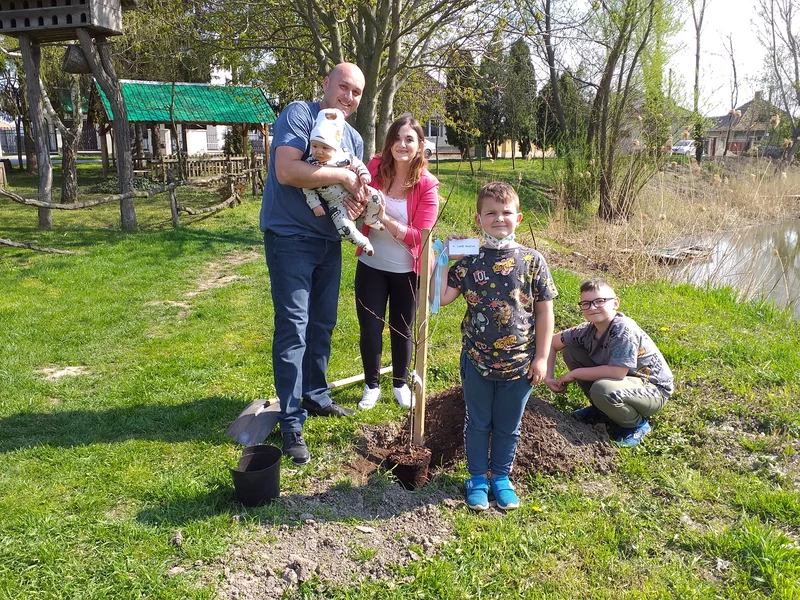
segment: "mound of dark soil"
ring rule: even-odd
[[[531,396],[523,415],[520,438],[515,461],[515,472],[525,471],[544,474],[571,473],[580,468],[588,468],[601,473],[612,472],[617,449],[611,445],[606,427],[601,424],[592,425],[580,422],[541,399]],[[425,446],[432,451],[431,468],[447,468],[464,458],[463,427],[465,410],[461,386],[427,397],[425,409]],[[381,436],[368,436],[368,452],[372,457],[383,458],[389,445],[405,442],[410,428],[407,419],[398,438],[391,440]]]

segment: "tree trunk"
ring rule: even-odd
[[[137,160],[135,166],[137,168],[142,168],[142,162],[144,157],[143,142],[143,125],[140,123],[134,123],[134,153]]]
[[[17,149],[18,163],[20,171],[24,170],[23,163],[23,151],[25,145],[25,141],[22,134],[22,122],[23,120],[21,116],[19,116],[15,119],[17,134]]]
[[[158,161],[161,157],[161,153],[159,129],[159,124],[151,124],[150,128],[152,143],[152,153],[153,161]]]
[[[93,43],[87,28],[77,28],[76,32],[85,56],[90,65],[92,73],[108,99],[113,112],[116,150],[116,162],[121,194],[127,196],[133,194],[133,169],[131,156],[130,127],[127,111],[122,94],[120,84],[114,69],[110,54],[104,37],[98,37],[97,46]],[[135,231],[137,225],[134,202],[131,196],[120,201],[120,212],[123,231]]]
[[[79,136],[72,131],[62,132],[63,150],[62,159],[61,204],[76,203],[78,198],[77,175],[77,153]]]
[[[30,174],[38,174],[38,163],[36,151],[36,144],[32,133],[33,129],[30,117],[23,118],[24,135],[25,171]]]
[[[108,127],[107,123],[100,123],[99,128],[100,146],[101,154],[102,174],[104,179],[108,179],[109,169],[109,162],[108,139],[107,137]]]
[[[36,144],[36,151],[38,171],[38,191],[39,199],[44,202],[52,202],[52,170],[46,137],[47,133],[44,120],[40,86],[40,72],[41,50],[38,44],[32,44],[30,36],[26,34],[19,35],[20,50],[22,54],[26,80],[26,87],[28,104],[31,116],[31,125]],[[52,209],[39,207],[38,212],[40,230],[52,230]]]

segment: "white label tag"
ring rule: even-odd
[[[468,255],[477,255],[479,252],[480,243],[479,239],[472,238],[470,239],[454,239],[450,240],[448,254],[449,256]]]

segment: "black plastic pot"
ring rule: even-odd
[[[259,506],[265,504],[278,497],[280,493],[280,466],[282,454],[280,449],[271,445],[257,445],[244,448],[237,469],[230,469],[233,479],[234,487],[239,501],[246,506]]]

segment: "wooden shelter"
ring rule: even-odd
[[[209,125],[241,126],[259,131],[265,138],[267,148],[268,126],[276,120],[275,112],[269,103],[263,90],[253,86],[237,85],[218,85],[197,83],[120,80],[121,87],[130,123],[181,125],[182,147],[187,149],[186,130]],[[113,119],[113,109],[102,89],[98,86],[102,102],[109,120]]]

